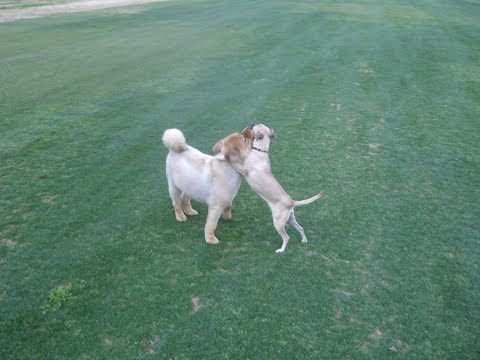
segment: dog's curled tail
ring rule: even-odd
[[[186,140],[183,134],[180,130],[173,128],[171,129],[167,129],[164,133],[162,139],[164,145],[172,151],[177,152],[181,152],[187,149],[187,145]]]
[[[324,195],[324,193],[323,191],[321,192],[315,196],[304,200],[295,201],[294,199],[293,203],[294,207],[302,205],[305,205],[310,203],[313,202],[318,199]]]

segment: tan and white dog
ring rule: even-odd
[[[300,233],[302,239],[302,243],[308,243],[303,229],[296,220],[294,214],[294,209],[296,206],[308,204],[323,196],[323,191],[311,198],[299,201],[293,200],[285,191],[276,179],[272,174],[268,153],[270,141],[275,135],[273,130],[262,124],[253,124],[243,131],[250,130],[254,132],[251,152],[237,151],[238,146],[234,143],[228,137],[220,141],[214,148],[215,153],[221,152],[237,171],[242,174],[247,182],[254,191],[267,202],[271,209],[275,228],[283,240],[283,245],[275,252],[283,254],[290,239],[285,230],[285,226],[287,222],[294,226],[296,230]]]
[[[167,129],[164,133],[162,139],[166,147],[170,150],[166,160],[166,173],[168,181],[169,191],[177,220],[183,222],[187,220],[187,215],[191,216],[199,214],[191,207],[190,198],[208,204],[208,215],[204,230],[206,243],[216,244],[220,241],[214,236],[220,214],[225,219],[230,219],[232,202],[237,193],[241,183],[241,176],[224,157],[224,155],[211,156],[203,153],[187,144],[183,133],[177,129]],[[235,155],[244,157],[251,149],[253,134],[251,130],[247,129],[240,133],[232,134],[226,138],[235,150]]]

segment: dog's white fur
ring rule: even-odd
[[[230,219],[232,202],[237,193],[241,183],[241,176],[222,155],[212,156],[203,153],[187,144],[183,133],[177,129],[167,129],[164,133],[162,139],[166,147],[170,150],[166,160],[166,173],[168,181],[169,191],[177,221],[187,221],[187,215],[191,216],[199,214],[191,207],[190,198],[208,204],[208,215],[204,230],[206,243],[216,244],[220,241],[214,236],[220,214],[225,219]],[[251,147],[251,142],[244,141],[245,146]],[[244,137],[239,134],[234,134],[236,136]]]
[[[276,179],[272,174],[268,153],[271,138],[274,138],[274,131],[263,124],[259,124],[252,127],[254,134],[252,149],[246,156],[242,155],[235,157],[230,157],[230,162],[244,177],[247,182],[254,191],[267,202],[272,211],[273,223],[283,242],[282,246],[275,252],[283,254],[290,239],[285,230],[285,226],[287,222],[294,226],[296,230],[300,233],[302,239],[302,243],[308,243],[303,229],[296,220],[294,214],[294,207],[307,204],[312,202],[323,196],[323,192],[311,198],[299,201],[293,200],[285,191]],[[228,144],[224,144],[221,150],[223,152],[225,148],[228,148]],[[221,141],[228,141],[228,138]]]

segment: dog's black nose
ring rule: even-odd
[[[248,125],[248,129],[250,130],[254,129],[252,128],[258,124],[252,123],[249,127]]]

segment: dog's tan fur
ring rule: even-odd
[[[307,204],[312,202],[323,196],[323,192],[311,198],[299,201],[293,200],[285,191],[276,179],[272,174],[268,153],[271,138],[274,138],[274,131],[262,124],[251,127],[254,133],[252,146],[256,148],[247,153],[243,152],[236,155],[232,154],[236,146],[230,146],[228,137],[221,141],[223,145],[221,148],[214,148],[216,152],[230,151],[228,160],[237,171],[242,174],[247,182],[253,190],[267,202],[272,211],[273,223],[277,231],[282,238],[283,242],[282,247],[275,252],[280,253],[285,251],[289,238],[285,230],[285,225],[288,222],[294,226],[300,234],[302,238],[302,243],[308,243],[303,229],[296,220],[294,214],[294,207]]]
[[[239,163],[243,162],[251,150],[252,143],[253,139],[253,131],[247,128],[240,133],[234,133],[219,141],[214,145],[213,150],[216,154],[221,153],[228,162],[235,163]]]
[[[208,215],[204,231],[206,243],[216,244],[220,241],[214,236],[220,214],[225,219],[230,219],[232,202],[238,191],[241,181],[241,176],[222,155],[212,156],[203,153],[187,144],[184,136],[179,129],[166,129],[162,139],[166,147],[170,150],[166,160],[166,171],[170,194],[177,221],[187,221],[187,215],[191,216],[199,214],[191,207],[190,198],[208,204]],[[254,132],[245,131],[240,134],[233,134],[228,137],[232,143],[236,144],[236,154],[249,153]]]

